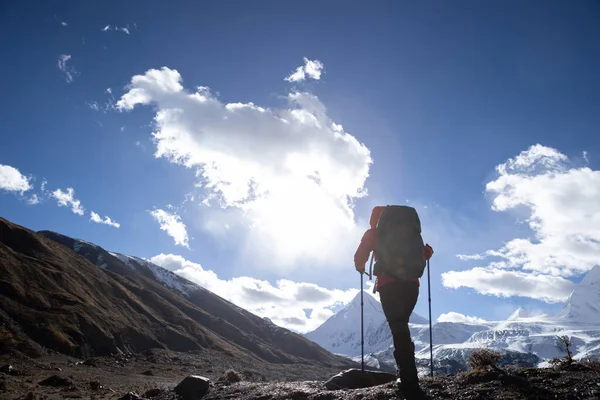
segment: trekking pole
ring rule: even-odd
[[[364,320],[363,322],[364,316],[363,295],[363,272],[360,272],[360,279],[361,285],[360,283],[361,291],[361,370],[364,374]]]
[[[427,260],[427,264],[428,284],[428,292],[429,312],[430,344],[430,373],[431,377],[433,377],[434,371],[433,361],[432,342],[432,337],[431,304],[431,288],[430,271],[429,260]],[[361,279],[361,284],[362,282],[362,277]]]
[[[361,370],[364,374],[364,310],[363,291],[364,293],[363,284],[363,275],[367,271],[360,272],[361,284],[361,340]],[[371,255],[371,261],[368,275],[370,280],[372,277],[373,253]]]

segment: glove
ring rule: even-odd
[[[428,244],[427,243],[424,247],[424,255],[426,260],[429,260],[432,256],[434,252],[432,247]]]

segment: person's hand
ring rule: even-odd
[[[428,260],[431,258],[434,252],[432,247],[428,244],[426,244],[424,248],[424,251],[425,259]]]
[[[365,268],[364,266],[360,267],[362,266],[355,266],[355,268],[358,272],[362,274],[365,273]]]

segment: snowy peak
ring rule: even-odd
[[[361,321],[361,294],[359,293],[344,308],[331,317],[315,330],[305,335],[309,340],[317,343],[332,353],[350,356],[356,356],[361,354],[361,339],[360,335]],[[388,349],[392,343],[392,335],[380,302],[366,290],[363,294],[363,306],[365,353],[377,352]],[[410,318],[410,323],[422,325],[428,323],[427,319],[413,313]]]
[[[577,287],[595,287],[600,293],[600,265],[595,265],[586,275]]]
[[[381,305],[370,293],[364,292],[362,297],[363,297],[364,312],[369,312],[371,311],[379,313],[383,313]],[[356,309],[360,309],[361,305],[361,293],[358,293],[353,300],[346,305],[339,313],[343,313],[346,311],[350,311]]]
[[[508,318],[509,322],[510,321],[516,320],[522,318],[527,318],[531,317],[531,314],[524,307],[520,307],[512,313]]]
[[[564,307],[557,315],[557,317],[584,322],[595,322],[600,321],[600,266],[596,265],[588,272],[582,281],[578,284],[569,297]]]

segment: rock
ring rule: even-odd
[[[39,385],[45,386],[62,387],[67,387],[72,385],[72,383],[68,378],[64,378],[57,375],[53,375],[39,382]]]
[[[90,381],[89,384],[90,389],[94,390],[98,390],[105,389],[105,386],[100,383],[101,382],[95,381]]]
[[[156,389],[151,389],[145,392],[143,396],[148,398],[155,397],[163,393],[164,390],[163,389],[155,388]]]
[[[396,380],[396,375],[390,373],[375,371],[371,371],[367,370],[363,371],[359,369],[348,369],[332,377],[325,383],[325,387],[329,390],[350,389],[356,389],[382,385]]]
[[[11,375],[18,375],[18,370],[11,365],[7,364],[0,367],[0,372]]]
[[[121,400],[144,400],[144,398],[138,395],[138,394],[134,392],[130,392],[120,398],[118,399]]]
[[[210,380],[204,377],[196,375],[190,375],[181,381],[174,389],[175,393],[184,398],[182,400],[194,400],[199,399],[205,395],[208,392],[210,384]]]

